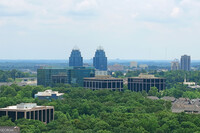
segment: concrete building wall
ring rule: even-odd
[[[19,119],[23,118],[28,119],[39,120],[43,122],[48,123],[53,120],[54,120],[54,108],[52,107],[47,107],[49,108],[37,109],[25,110],[12,110],[0,109],[0,117],[4,116],[8,116],[13,122]]]
[[[123,79],[84,79],[84,87],[87,88],[94,90],[104,89],[117,90],[121,90],[119,91],[123,90]]]
[[[161,78],[145,78],[147,79],[143,78],[128,78],[128,89],[133,91],[140,92],[144,90],[147,92],[149,92],[150,88],[153,87],[157,87],[158,91],[161,91],[165,89],[166,83],[165,84],[166,80],[167,79]]]

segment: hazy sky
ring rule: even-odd
[[[109,59],[114,59],[118,58],[123,59],[132,59],[171,60],[175,58],[180,58],[181,55],[186,54],[191,55],[194,60],[200,59],[200,0],[0,0],[0,59],[65,59],[69,57],[71,51],[75,45],[79,47],[82,53],[82,56],[86,59],[92,58],[96,49],[99,45],[103,46]]]

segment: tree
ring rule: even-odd
[[[11,76],[14,80],[15,82],[17,71],[18,70],[14,69],[10,72],[11,74]]]
[[[151,87],[151,88],[148,93],[149,96],[157,96],[158,90],[156,87]]]
[[[10,120],[12,119],[10,119],[6,116],[2,116],[4,117],[0,117],[0,126],[15,126],[15,124]]]

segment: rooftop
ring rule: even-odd
[[[122,80],[122,78],[114,78],[109,75],[102,75],[104,76],[99,75],[99,76],[87,78],[83,78],[86,79],[93,79],[96,80],[94,79],[99,80]]]
[[[174,97],[165,96],[160,99],[164,100],[173,102],[177,99]]]
[[[137,77],[130,77],[132,78],[136,78],[137,79],[139,78],[144,79],[142,78],[149,79],[164,79],[160,77],[156,77],[153,75],[142,73]]]
[[[61,96],[65,94],[63,93],[59,93],[58,91],[46,90],[43,92],[39,92],[36,94],[34,95],[39,96],[52,96],[52,94],[56,94],[56,96]]]
[[[22,103],[18,104],[14,106],[9,106],[5,108],[0,108],[0,110],[20,110],[24,111],[34,109],[49,108],[53,108],[53,106],[37,106],[37,104],[35,103]]]
[[[148,99],[155,100],[159,100],[159,98],[155,96],[147,96]]]

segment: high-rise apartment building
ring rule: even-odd
[[[82,58],[81,53],[79,49],[78,48],[74,48],[71,53],[71,54],[69,58],[69,66],[72,67],[79,67],[83,66],[83,56]]]
[[[191,57],[187,55],[183,55],[182,57],[181,55],[181,70],[188,71],[192,70],[191,69]]]
[[[95,57],[93,59],[93,66],[97,69],[101,71],[107,71],[107,59],[104,49],[101,47],[100,47],[96,50],[95,55]]]
[[[171,62],[171,70],[174,71],[179,70],[179,61],[180,60],[176,59],[175,60]]]

